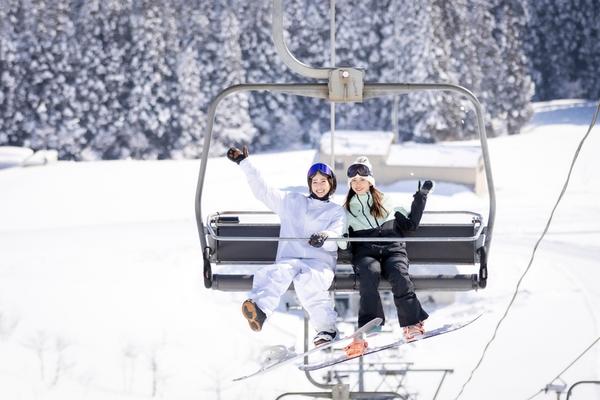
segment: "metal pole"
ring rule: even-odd
[[[432,400],[434,400],[436,399],[438,395],[445,378],[448,373],[448,370],[444,370],[443,376],[442,377],[437,388],[433,398]]]
[[[335,38],[336,34],[335,29],[336,25],[335,20],[335,0],[330,0],[330,59],[331,67],[334,68],[336,64],[336,45]],[[336,103],[331,101],[330,106],[330,165],[335,171],[335,154],[334,147],[335,121]]]
[[[363,357],[359,357],[359,372],[358,370],[359,378],[359,391],[362,392],[364,391],[364,359]]]
[[[395,79],[399,81],[399,76],[398,63],[399,55],[398,46],[396,42],[398,38],[398,14],[399,8],[396,0],[393,0],[392,7],[394,26],[393,32],[394,36],[394,65]],[[395,95],[393,98],[391,118],[392,118],[392,125],[393,137],[395,142],[399,142],[399,130],[398,115],[399,99],[399,95]]]
[[[309,371],[305,371],[305,375],[309,382],[315,386],[322,389],[327,389],[332,390],[336,385],[330,385],[317,382],[311,375]],[[309,332],[309,321],[307,316],[305,313],[304,320],[304,352],[308,352],[309,342],[308,344]],[[303,358],[304,363],[308,363],[308,356]]]

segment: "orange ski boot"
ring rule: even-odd
[[[365,351],[368,347],[368,344],[366,340],[362,338],[355,338],[349,345],[344,348],[345,352],[348,357],[357,357],[363,355]]]

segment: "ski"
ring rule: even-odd
[[[421,335],[415,337],[415,339],[409,342],[403,339],[401,339],[391,343],[371,348],[367,348],[363,354],[351,356],[343,355],[325,361],[309,364],[303,364],[298,366],[299,369],[305,371],[312,371],[335,365],[341,363],[354,359],[389,349],[398,347],[407,343],[412,343],[461,329],[469,325],[478,319],[483,314],[481,314],[473,319],[466,321],[448,324],[442,326],[432,330],[428,331]]]
[[[250,374],[233,379],[236,382],[261,374],[305,357],[309,355],[329,348],[341,342],[350,340],[360,336],[381,325],[383,321],[381,318],[375,318],[349,335],[318,346],[306,352],[298,353],[281,345],[271,347],[266,350],[264,355],[262,358],[262,366],[256,371]]]

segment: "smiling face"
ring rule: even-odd
[[[311,190],[317,197],[322,198],[326,197],[329,193],[331,189],[331,185],[330,184],[327,176],[323,175],[318,171],[311,179]]]
[[[366,178],[359,175],[356,175],[351,181],[351,187],[354,192],[358,194],[364,194],[368,192],[370,188],[370,183]]]

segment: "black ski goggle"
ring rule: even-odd
[[[348,167],[347,173],[347,177],[350,178],[355,177],[353,176],[359,175],[364,177],[372,175],[370,170],[366,165],[362,164],[353,164]]]

